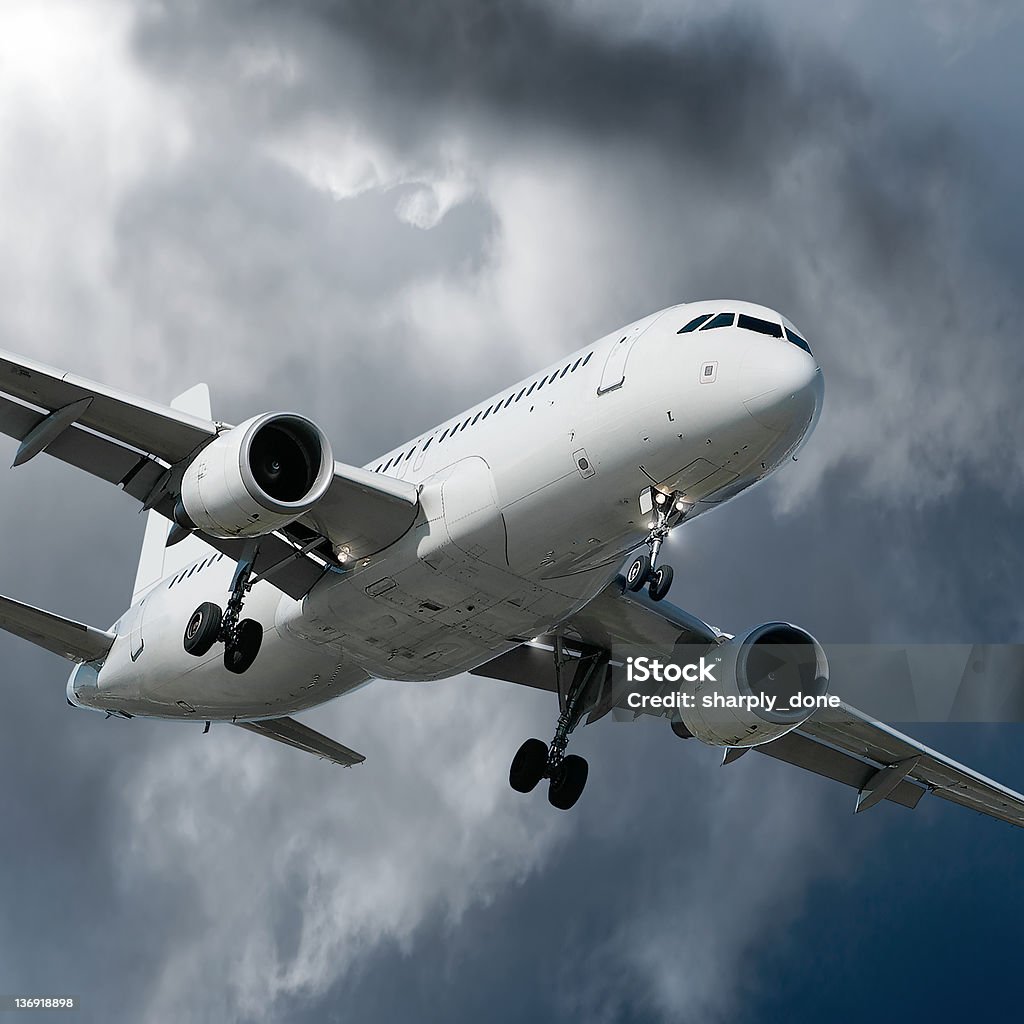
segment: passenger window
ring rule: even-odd
[[[571,372],[575,372],[575,371],[580,365],[582,361],[582,357],[577,359],[575,363],[572,365]]]
[[[488,417],[492,410],[492,406],[489,406],[484,413],[482,419],[484,420]]]
[[[537,382],[534,382],[530,387],[526,393],[526,396],[529,397],[537,386]]]
[[[735,318],[735,313],[720,313],[715,316],[701,328],[702,331],[723,327],[727,327],[732,326]]]
[[[514,394],[510,394],[507,400],[505,401],[504,406],[507,409],[514,399]]]
[[[586,366],[589,362],[593,354],[593,352],[587,354],[587,356],[583,360],[582,366]]]
[[[523,388],[516,397],[515,401],[518,402],[524,395],[526,390],[527,389]]]
[[[567,364],[565,368],[561,372],[559,376],[562,378],[567,374],[570,368],[570,364]]]
[[[776,338],[782,338],[782,328],[780,324],[744,314],[739,314],[738,321],[738,327]]]
[[[686,333],[694,331],[712,315],[709,313],[704,313],[692,320],[676,332],[678,334]]]
[[[472,419],[472,425],[475,425],[480,418],[482,414],[482,412],[478,412]]]
[[[424,452],[429,448],[431,443],[432,443],[433,437],[429,438],[428,439],[424,445],[423,450]]]

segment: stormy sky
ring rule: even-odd
[[[290,4],[8,0],[0,8],[0,346],[162,401],[205,379],[223,420],[281,407],[309,414],[329,431],[338,458],[358,464],[619,325],[677,301],[731,295],[779,308],[803,330],[826,372],[826,412],[803,454],[768,483],[688,527],[671,541],[675,601],[731,632],[767,619],[790,619],[831,640],[1021,642],[1022,353],[1021,20],[1013,3],[773,3],[298,0]],[[652,723],[595,725],[573,740],[592,765],[588,792],[570,815],[508,789],[507,762],[525,736],[550,736],[556,712],[551,696],[469,677],[424,686],[378,682],[303,719],[368,756],[347,772],[231,728],[116,721],[65,706],[63,662],[4,635],[0,737],[0,993],[76,994],[89,1021],[581,1020],[611,1022],[854,1020],[1015,1008],[1022,834],[935,800],[853,816],[850,792],[755,755],[720,769],[717,754]],[[132,500],[88,477],[38,459],[0,482],[0,591],[105,627],[128,601],[143,525]],[[1021,726],[914,726],[919,737],[1018,789],[1024,787]]]

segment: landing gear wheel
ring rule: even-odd
[[[660,601],[667,595],[672,584],[674,572],[671,566],[665,565],[655,570],[649,588],[649,595],[652,601]]]
[[[222,620],[222,609],[212,602],[204,602],[194,612],[187,625],[183,639],[183,645],[186,652],[196,657],[201,657],[209,651],[218,638]]]
[[[229,671],[238,674],[244,673],[254,662],[259,652],[263,636],[263,627],[254,619],[244,619],[238,624],[234,637],[225,645],[224,660],[225,668]]]
[[[635,592],[640,591],[650,578],[652,570],[652,565],[650,557],[644,553],[636,557],[630,565],[626,575],[626,585],[629,590]]]
[[[520,747],[513,759],[510,770],[509,779],[512,788],[521,793],[531,792],[545,775],[548,756],[548,745],[539,739],[533,738],[525,741]]]
[[[568,810],[577,802],[582,793],[586,783],[589,769],[587,761],[578,755],[568,755],[563,759],[549,785],[548,800],[555,807],[562,810]]]

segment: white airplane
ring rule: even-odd
[[[131,607],[106,631],[0,597],[0,626],[78,664],[66,685],[69,704],[121,716],[228,722],[346,766],[364,761],[361,755],[289,717],[379,678],[425,682],[467,672],[556,692],[559,712],[551,743],[529,738],[514,757],[509,782],[525,793],[547,778],[550,803],[567,810],[581,795],[588,773],[585,759],[565,752],[573,729],[613,711],[629,714],[618,646],[670,656],[680,643],[713,657],[722,668],[721,691],[735,695],[828,690],[828,661],[819,643],[801,627],[772,621],[732,638],[666,601],[673,570],[659,558],[668,531],[740,493],[788,461],[813,429],[824,397],[821,369],[794,325],[771,309],[729,299],[673,306],[615,331],[360,468],[335,461],[329,439],[309,418],[269,412],[233,426],[212,419],[206,385],[199,385],[164,407],[10,354],[0,355],[0,431],[19,441],[15,467],[43,452],[120,486],[149,513]],[[926,791],[1008,822],[1024,826],[1024,798],[843,703],[836,709],[664,710],[676,734],[725,748],[725,764],[753,749],[844,783],[857,791],[856,811],[887,800],[913,809]],[[622,574],[623,559],[647,545]]]

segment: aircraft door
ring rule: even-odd
[[[143,620],[147,598],[128,612],[130,619],[129,629],[130,639],[130,655],[133,662],[137,661],[142,654],[144,649]]]
[[[631,350],[638,339],[661,314],[650,316],[633,325],[629,330],[614,338],[606,359],[597,393],[601,395],[621,388],[625,382],[627,361]]]

